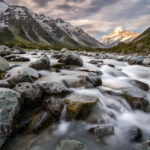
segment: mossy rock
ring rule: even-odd
[[[27,131],[29,132],[38,131],[38,130],[43,128],[48,125],[48,124],[52,122],[53,119],[51,114],[47,111],[42,110],[37,113],[32,115],[34,116],[30,117],[32,118],[28,126]]]
[[[6,72],[0,72],[0,80],[2,80],[6,78]]]
[[[65,102],[67,106],[67,111],[71,119],[81,120],[86,118],[90,113],[94,105],[96,105],[96,104],[98,101],[99,100],[95,97],[83,95],[73,94],[72,94],[66,98],[65,101]]]

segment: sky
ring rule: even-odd
[[[150,26],[150,0],[5,0],[8,4],[25,6],[26,7],[39,14],[45,14],[46,16],[50,16],[56,18],[61,18],[69,22],[73,25],[82,27],[87,33],[96,38],[99,40],[102,36],[109,34],[115,27],[119,26],[123,26],[125,29],[140,33],[141,33],[147,28]]]

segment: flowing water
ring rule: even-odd
[[[118,149],[127,150],[131,150],[138,149],[140,144],[135,142],[131,142],[129,135],[128,130],[133,127],[139,128],[143,134],[143,141],[150,138],[150,113],[138,110],[133,110],[123,97],[119,95],[124,91],[128,91],[135,95],[141,95],[146,96],[148,101],[150,101],[150,93],[142,90],[133,83],[132,80],[138,80],[150,85],[150,67],[146,67],[137,65],[130,66],[127,62],[123,62],[111,59],[102,59],[105,65],[98,67],[94,64],[87,63],[95,58],[93,53],[92,53],[90,54],[94,56],[81,56],[85,64],[81,68],[77,67],[72,70],[63,69],[60,73],[45,71],[39,71],[43,76],[37,82],[46,81],[50,81],[61,82],[64,80],[74,80],[78,79],[80,75],[84,75],[89,74],[81,69],[85,68],[94,71],[100,71],[103,73],[101,77],[102,79],[103,85],[99,87],[91,89],[79,88],[71,88],[75,93],[87,95],[91,95],[96,96],[99,100],[98,104],[100,113],[99,120],[101,124],[110,124],[114,126],[115,130],[115,134],[112,136],[106,137],[103,142],[96,142],[93,136],[88,131],[88,129],[97,125],[98,124],[92,124],[82,121],[68,121],[65,119],[66,111],[66,107],[62,112],[59,122],[35,134],[23,134],[23,133],[15,135],[10,139],[4,147],[3,150],[55,150],[58,144],[61,139],[75,139],[82,142],[88,150],[120,150]],[[37,55],[30,55],[30,53],[24,55],[25,57],[29,57],[32,61],[36,60],[41,53],[40,51]],[[58,60],[51,57],[51,54],[47,52],[47,54],[51,60],[51,64],[55,64]],[[108,64],[111,64],[115,66],[115,68],[109,66]],[[28,63],[21,63],[21,65],[28,65]],[[109,91],[116,94],[111,94],[105,91]]]

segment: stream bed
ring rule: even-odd
[[[12,135],[2,148],[2,150],[66,150],[59,147],[61,140],[75,140],[80,142],[84,145],[82,149],[75,149],[78,150],[120,150],[118,149],[127,150],[137,150],[148,149],[148,141],[150,138],[150,93],[149,89],[150,83],[150,67],[138,64],[130,65],[126,59],[133,57],[133,56],[122,55],[122,56],[110,54],[106,57],[105,54],[88,52],[75,52],[73,53],[79,53],[84,65],[82,66],[60,67],[56,69],[60,55],[62,55],[67,52],[47,51],[37,51],[28,53],[19,55],[30,59],[30,62],[10,62],[11,65],[18,64],[18,65],[27,66],[38,59],[43,55],[47,55],[51,63],[53,69],[45,70],[39,70],[41,77],[33,82],[39,84],[45,82],[54,82],[60,84],[65,84],[68,89],[75,95],[83,95],[87,97],[93,97],[98,100],[96,105],[84,119],[78,113],[78,117],[68,118],[67,109],[67,105],[65,104],[57,121],[35,132],[24,132],[23,129],[13,133]],[[90,74],[100,78],[103,84],[93,86],[89,85],[83,85],[79,81]],[[67,96],[60,97],[59,95],[58,99],[64,100]],[[94,83],[94,76],[92,80]]]

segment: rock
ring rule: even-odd
[[[62,63],[58,63],[51,66],[53,68],[59,69],[63,69],[64,68],[64,64]]]
[[[86,77],[86,81],[90,82],[94,87],[101,86],[102,85],[102,81],[101,78],[94,73],[88,73],[90,74]]]
[[[11,58],[10,60],[13,62],[26,62],[31,60],[29,58],[17,56],[16,58]]]
[[[115,66],[111,64],[109,64],[107,65],[113,68],[115,68]]]
[[[136,80],[133,80],[134,83],[132,83],[136,85],[134,86],[137,86],[141,89],[145,91],[149,91],[149,85],[140,81]],[[132,81],[131,80],[131,82],[132,82]]]
[[[26,52],[24,50],[17,46],[15,46],[14,48],[13,46],[12,53],[13,54],[25,54]]]
[[[90,64],[94,64],[103,63],[103,61],[101,60],[93,60],[89,61]]]
[[[55,97],[51,97],[48,99],[44,100],[43,105],[52,115],[58,118],[58,116],[59,118],[64,107],[63,100],[60,98]]]
[[[98,101],[98,99],[94,97],[90,96],[82,95],[75,94],[71,94],[71,95],[65,98],[65,102],[67,106],[67,111],[69,115],[72,119],[75,119],[80,120],[86,118],[90,113],[94,105],[96,105],[96,104]]]
[[[0,80],[0,87],[6,88],[10,88],[11,86],[7,80],[8,79],[3,79],[5,80]]]
[[[111,125],[101,125],[97,126],[89,130],[92,131],[94,133],[95,137],[99,139],[105,137],[105,136],[109,136],[114,134],[114,127]]]
[[[66,95],[72,92],[62,83],[50,82],[52,83],[46,82],[42,82],[44,83],[40,83],[41,88],[42,88],[44,93],[48,95],[52,95],[57,96],[55,95],[59,96],[57,95],[61,96]]]
[[[59,58],[59,62],[64,63],[66,65],[72,65],[79,66],[83,66],[83,61],[80,57],[80,56],[74,53],[69,53],[65,55],[64,56],[64,57],[60,59]]]
[[[11,51],[8,47],[4,45],[0,45],[0,56],[5,56],[10,54],[11,52]]]
[[[139,128],[133,127],[135,128],[131,128],[129,131],[129,137],[131,141],[138,142],[140,139],[141,141],[142,136],[142,132]]]
[[[57,150],[84,150],[84,145],[78,141],[74,140],[62,140],[60,143],[59,149]]]
[[[5,59],[10,60],[13,58],[16,58],[18,56],[14,54],[12,54],[4,56]]]
[[[15,86],[14,90],[21,94],[21,96],[24,100],[24,103],[29,106],[32,106],[37,104],[41,101],[40,100],[42,93],[42,91],[40,85],[34,83],[22,82],[24,83],[20,83]]]
[[[142,65],[149,66],[150,64],[150,58],[144,58],[143,63],[142,61]]]
[[[0,147],[2,146],[11,134],[14,128],[15,117],[19,112],[21,105],[21,101],[19,101],[20,97],[20,94],[12,90],[5,88],[0,88]]]
[[[52,68],[48,71],[53,72],[62,72],[60,70],[55,68]]]
[[[46,111],[42,110],[32,116],[32,118],[28,125],[28,130],[27,128],[28,132],[37,131],[39,129],[43,128],[49,124],[50,124],[53,119],[51,115],[48,111]]]
[[[8,82],[14,86],[19,83],[24,82],[33,82],[34,79],[38,79],[40,76],[39,72],[36,70],[29,67],[19,66],[20,67],[11,68],[13,69],[9,70],[7,74],[8,78],[8,80],[7,78]]]
[[[136,64],[141,65],[144,60],[144,57],[140,56],[139,57],[135,57],[129,60],[129,64],[132,65]]]
[[[103,73],[102,72],[97,70],[84,68],[80,68],[79,71],[82,71],[90,73],[95,73],[97,75],[102,75]]]
[[[61,51],[61,53],[65,53],[69,51],[67,48],[62,48]]]
[[[50,67],[50,61],[48,57],[46,56],[48,55],[42,55],[44,56],[40,56],[42,57],[38,59],[30,64],[29,66],[32,68],[39,70],[49,69]]]
[[[107,59],[109,57],[105,54],[101,54],[94,59]]]
[[[37,52],[32,52],[29,54],[33,55],[37,55]]]
[[[77,79],[73,80],[74,79],[68,80],[70,79],[66,80],[63,80],[64,84],[68,87],[72,87],[77,88],[79,87],[92,88],[99,86],[103,85],[102,84],[102,80],[101,79],[97,74],[93,73],[89,73],[88,76],[81,76]]]
[[[51,56],[54,58],[59,59],[63,57],[63,55],[61,54],[55,54]]]
[[[8,70],[9,70],[9,65],[7,61],[7,60],[0,56],[0,72],[4,72]]]
[[[132,108],[135,109],[144,110],[145,111],[148,106],[148,101],[145,94],[143,93],[144,94],[140,93],[136,94],[132,93],[132,89],[130,92],[125,92],[123,95]]]

